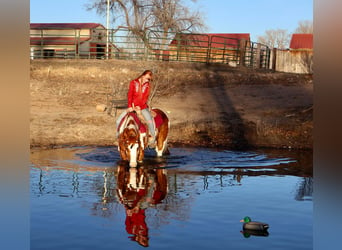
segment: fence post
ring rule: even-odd
[[[80,58],[80,53],[81,47],[80,49],[81,41],[81,31],[80,29],[76,30],[78,31],[77,34],[77,58]]]
[[[144,33],[144,36],[142,40],[143,40],[144,50],[144,60],[147,61],[150,53],[149,49],[150,50],[147,45],[148,43],[149,45],[150,38],[149,40],[150,36],[149,38],[150,32],[148,31]]]
[[[271,51],[267,45],[266,50],[266,62],[265,69],[270,69],[270,65]]]
[[[272,50],[273,54],[272,63],[272,70],[275,71],[276,71],[276,67],[277,55],[277,48],[273,48],[273,52]]]
[[[208,40],[208,44],[207,53],[206,58],[207,56],[206,61],[206,63],[209,64],[211,60],[211,51],[212,41],[212,37],[211,37],[208,35],[207,34]]]
[[[177,50],[176,59],[178,62],[179,58],[180,48],[180,44],[181,40],[180,33],[178,33],[177,35],[176,33],[177,39],[176,38],[177,44]]]
[[[256,68],[259,68],[257,69],[261,68],[261,59],[260,61],[261,57],[261,44],[258,43],[257,45],[256,58],[255,63],[256,61]]]
[[[77,39],[77,29],[75,29],[74,32],[74,58],[77,58],[78,42]]]
[[[246,41],[245,39],[241,39],[239,45],[239,50],[240,54],[239,63],[240,66],[245,66],[245,59],[246,45]]]
[[[43,49],[44,43],[44,35],[43,30],[41,30],[41,34],[39,35],[41,35],[40,48],[40,58],[44,58],[44,53],[43,55],[44,51]]]

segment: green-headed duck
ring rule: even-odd
[[[254,221],[252,221],[250,217],[246,216],[243,220],[240,220],[240,222],[244,222],[243,225],[243,229],[246,230],[262,230],[260,231],[267,230],[269,227],[270,226],[266,223]]]

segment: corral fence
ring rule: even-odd
[[[128,30],[122,29],[112,29],[108,30],[108,40],[107,37],[107,29],[102,29],[90,30],[86,32],[78,30],[57,29],[49,30],[31,30],[30,39],[30,55],[31,59],[54,58],[67,59],[71,58],[88,59],[111,59],[134,60],[146,60],[179,61],[191,62],[228,64],[231,66],[243,66],[257,68],[269,69],[271,50],[268,46],[243,39],[231,38],[218,35],[199,34],[189,33],[179,33],[150,31],[144,36],[135,35]]]
[[[126,29],[98,29],[100,28],[86,30],[59,28],[43,29],[30,29],[30,55],[31,59],[47,59],[52,58],[69,59],[73,58],[82,59],[106,59],[139,60],[179,61],[190,62],[227,64],[233,67],[242,66],[259,69],[268,69],[276,71],[299,73],[313,73],[313,50],[289,50],[271,49],[267,46],[263,44],[254,42],[244,38],[237,38],[220,35],[210,34],[181,33],[150,31],[145,34],[134,34],[130,31]]]

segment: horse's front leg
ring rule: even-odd
[[[138,153],[139,149],[138,151],[139,146],[138,143],[133,144],[128,146],[129,150],[129,166],[132,167],[137,167],[137,162],[139,151]]]
[[[140,139],[139,143],[140,141],[140,146],[138,150],[138,155],[137,159],[139,163],[142,163],[144,158],[144,150],[147,146],[147,138],[146,133],[142,133],[141,132],[139,140]]]
[[[138,155],[137,160],[140,164],[141,163],[143,162],[144,154],[144,149],[140,147],[138,151]]]

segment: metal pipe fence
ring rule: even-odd
[[[244,66],[248,67],[269,69],[271,49],[268,46],[243,39],[231,38],[225,36],[189,33],[178,33],[151,31],[140,36],[132,33],[131,31],[123,29],[113,29],[109,30],[108,51],[106,51],[107,41],[107,30],[103,29],[91,29],[87,31],[81,30],[59,29],[55,28],[53,29],[31,29],[30,38],[31,59],[51,58],[68,59],[76,58],[83,59],[107,59],[140,60],[181,61],[187,62],[210,63],[228,64],[231,66]]]

